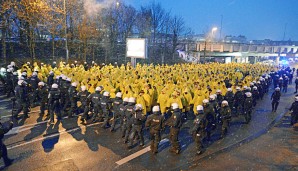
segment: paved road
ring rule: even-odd
[[[39,117],[37,108],[32,109],[31,117],[26,120],[21,120],[15,124],[15,128],[5,136],[5,143],[8,147],[8,152],[11,157],[15,159],[15,163],[6,170],[66,170],[113,170],[199,170],[197,169],[215,170],[223,168],[237,170],[244,170],[268,168],[279,169],[295,168],[298,162],[297,155],[297,132],[291,131],[291,128],[287,127],[278,126],[271,129],[278,120],[286,113],[288,108],[294,97],[293,90],[293,86],[290,86],[288,93],[282,95],[282,101],[276,113],[271,112],[270,93],[265,96],[263,101],[258,103],[256,107],[250,124],[244,124],[244,118],[240,116],[233,119],[228,135],[223,139],[219,140],[219,131],[212,136],[212,141],[203,143],[207,150],[202,155],[198,156],[195,153],[195,145],[189,133],[192,120],[185,124],[179,136],[182,146],[182,153],[179,155],[171,154],[168,150],[170,146],[167,135],[168,131],[164,132],[159,148],[159,153],[156,155],[151,154],[149,150],[149,137],[147,132],[145,132],[145,141],[146,147],[141,148],[137,146],[129,151],[120,136],[119,131],[112,133],[99,127],[103,123],[97,123],[85,125],[79,124],[78,118],[68,119],[63,120],[52,126],[47,125],[45,117]],[[0,104],[2,120],[9,120],[11,104],[9,100],[0,96]],[[288,154],[290,156],[284,159],[290,162],[282,162],[283,157],[278,159],[277,155],[271,154],[271,150],[276,153]],[[276,166],[271,166],[268,156],[276,162]],[[280,147],[285,150],[279,151]],[[286,151],[287,149],[289,153],[282,153]],[[286,140],[289,144],[285,145]]]

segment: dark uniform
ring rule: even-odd
[[[207,139],[210,139],[211,133],[211,132],[214,128],[215,126],[214,122],[215,118],[214,115],[215,117],[215,112],[213,107],[208,103],[206,105],[204,102],[204,113],[206,116],[206,127]]]
[[[271,96],[272,104],[272,112],[276,112],[277,108],[278,107],[281,95],[280,91],[274,91]]]
[[[71,86],[68,91],[69,98],[68,96],[68,98],[70,102],[70,110],[68,112],[68,118],[69,118],[73,117],[73,113],[76,113],[77,111],[77,105],[78,97],[78,93],[75,86]]]
[[[144,142],[143,129],[143,124],[146,119],[147,118],[143,115],[142,110],[137,110],[133,112],[134,114],[132,116],[132,124],[133,122],[131,134],[129,138],[129,143],[131,148],[133,144],[133,140],[135,136],[135,135],[139,135],[138,136],[140,139],[140,144],[138,145],[143,146],[144,146]]]
[[[84,123],[85,119],[87,122],[88,117],[89,107],[90,100],[89,102],[88,96],[91,94],[86,90],[84,91],[82,91],[78,93],[78,99],[81,103],[82,104],[78,107],[80,112],[83,112],[83,114],[80,120],[82,121],[80,122]]]
[[[238,115],[242,113],[242,112],[244,97],[244,96],[243,92],[239,90],[239,92],[238,90],[235,94],[234,103],[234,105],[236,112],[235,111],[236,115]]]
[[[229,106],[222,106],[220,110],[220,111],[222,122],[221,137],[225,136],[226,133],[229,125],[229,123],[231,119],[231,110]]]
[[[13,79],[13,74],[11,72],[7,72],[6,76],[5,85],[6,83],[5,87],[7,95],[7,97],[11,97],[9,96],[14,95],[13,82],[12,77]]]
[[[50,74],[47,79],[47,84],[50,88],[52,85],[53,83],[54,85],[54,74]]]
[[[41,86],[43,87],[39,87],[38,91],[38,95],[41,99],[40,106],[40,115],[44,115],[44,111],[46,110],[46,105],[48,102],[48,94],[49,96],[48,87],[46,86]],[[48,113],[49,115],[49,112]]]
[[[125,128],[127,128],[123,126],[124,122],[126,122],[125,115],[126,108],[128,104],[128,102],[123,101],[123,102],[120,106],[119,108],[121,116],[120,117],[120,125],[122,136],[122,138],[125,137],[125,130],[126,132]]]
[[[15,114],[14,112],[13,116],[16,118],[21,111],[23,110],[24,116],[24,118],[28,118],[29,116],[28,117],[29,107],[29,95],[28,90],[26,86],[26,85],[22,84],[24,85],[19,86],[21,85],[16,86],[15,91],[16,100],[17,104],[17,110]]]
[[[172,148],[171,146],[170,151],[178,154],[180,151],[180,145],[178,139],[179,132],[182,125],[182,114],[180,109],[178,108],[179,109],[174,109],[172,114],[170,118],[167,120],[167,124],[170,128],[170,133],[169,138],[172,145]]]
[[[0,159],[2,156],[5,166],[7,166],[11,165],[13,160],[12,161],[9,157],[8,159],[7,149],[6,145],[3,143],[2,139],[3,139],[5,134],[10,130],[11,130],[13,126],[13,122],[12,124],[11,122],[8,128],[3,125],[2,124],[1,122],[0,125],[0,145],[1,151],[1,155]]]
[[[160,133],[162,129],[164,120],[164,118],[161,114],[160,112],[153,112],[153,114],[149,116],[148,117],[146,123],[146,127],[149,127],[149,130],[151,142],[151,150],[154,154],[157,153],[158,153],[158,145],[161,139],[161,135]]]
[[[113,105],[112,109],[113,115],[113,119],[111,127],[111,131],[114,131],[115,126],[118,121],[120,120],[120,122],[122,122],[121,119],[122,119],[121,116],[121,112],[120,108],[123,103],[123,100],[121,98],[117,97],[113,100]]]
[[[259,98],[259,91],[257,90],[253,90],[252,92],[253,104],[254,108],[255,107],[257,103],[257,101]]]
[[[295,125],[293,124],[297,123],[298,119],[298,101],[294,101],[296,102],[293,102],[289,110],[292,111],[291,114],[291,125]]]
[[[59,102],[61,98],[61,93],[59,89],[57,88],[52,88],[49,93],[49,97],[48,95],[49,100],[50,116],[50,123],[53,123],[54,121],[54,113],[56,113],[57,117],[58,121],[59,120],[61,119],[60,108],[60,104]]]
[[[295,82],[295,92],[293,93],[297,93],[298,87],[298,77],[296,77]],[[298,72],[298,69],[297,70]]]
[[[121,135],[124,135],[124,143],[127,143],[128,141],[129,135],[132,129],[132,123],[133,125],[132,120],[133,122],[132,118],[134,110],[135,103],[128,103],[128,104],[125,109],[124,113],[123,120],[122,130],[124,134]]]
[[[71,85],[71,82],[69,81],[63,80],[62,79],[60,83],[61,85],[60,87],[59,85],[61,92],[61,107],[63,107],[62,111],[64,115],[66,113],[67,109],[70,105],[69,93],[68,91]]]
[[[228,102],[230,109],[233,109],[234,105],[234,93],[232,91],[228,91],[226,94],[224,99],[227,101],[228,101]]]
[[[110,115],[109,117],[112,107],[112,101],[109,96],[103,96],[100,103],[102,111],[103,111],[104,122],[102,126],[102,128],[106,128],[108,126],[109,126]]]
[[[246,123],[249,123],[251,119],[252,108],[253,106],[253,101],[252,97],[246,97],[244,103],[243,108],[244,114],[246,121]]]
[[[196,143],[197,153],[197,154],[201,154],[202,152],[203,147],[203,143],[202,142],[205,136],[206,132],[206,118],[203,112],[197,115],[194,121],[194,126],[192,132],[193,137]]]
[[[88,100],[89,98],[92,103],[93,109],[93,114],[92,119],[94,123],[96,120],[96,116],[97,118],[102,110],[100,105],[100,101],[102,97],[102,96],[99,91],[97,91],[94,93],[89,95]],[[102,116],[100,119],[102,120]]]

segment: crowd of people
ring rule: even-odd
[[[19,113],[23,111],[23,117],[28,118],[30,109],[40,104],[40,116],[46,115],[49,120],[49,124],[54,124],[54,115],[58,121],[66,117],[71,118],[75,115],[82,114],[80,118],[82,124],[87,124],[91,122],[103,122],[102,127],[109,128],[111,132],[115,132],[120,126],[124,143],[128,143],[128,148],[134,147],[134,140],[138,140],[140,146],[144,146],[144,129],[148,127],[151,140],[151,149],[153,153],[157,153],[162,130],[166,127],[170,128],[169,138],[172,145],[169,151],[180,154],[180,145],[178,139],[179,132],[185,120],[189,119],[195,116],[192,134],[197,145],[197,155],[202,153],[204,139],[209,140],[216,127],[221,129],[221,138],[226,135],[232,117],[243,115],[246,123],[250,122],[252,111],[258,101],[263,99],[264,95],[269,92],[270,85],[273,85],[274,91],[271,96],[272,102],[272,113],[277,111],[281,95],[281,91],[286,93],[288,85],[292,83],[295,68],[286,67],[280,68],[272,66],[256,64],[240,64],[236,63],[224,64],[215,63],[205,64],[176,64],[171,66],[167,65],[139,65],[133,67],[128,64],[119,66],[102,64],[98,66],[94,61],[90,66],[86,63],[80,64],[76,61],[69,65],[64,62],[48,64],[26,63],[19,67],[13,62],[2,70],[5,74],[6,93],[8,97],[13,96],[14,104],[13,118],[17,121]],[[297,103],[290,109],[298,113],[298,96]],[[298,78],[294,81],[298,86]],[[297,122],[298,117],[292,121]]]

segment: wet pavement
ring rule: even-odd
[[[288,93],[282,94],[280,106],[276,112],[272,113],[270,97],[273,90],[266,94],[263,101],[259,101],[253,112],[252,119],[249,124],[245,124],[243,116],[233,118],[228,134],[225,138],[219,139],[220,133],[219,129],[213,134],[210,142],[204,142],[205,152],[199,156],[195,154],[196,150],[195,145],[189,131],[192,127],[192,121],[190,120],[184,124],[179,137],[182,148],[181,154],[177,155],[169,152],[170,144],[168,138],[168,129],[163,133],[162,140],[159,147],[159,153],[155,155],[151,154],[149,147],[149,136],[147,131],[145,131],[145,147],[141,147],[137,146],[129,150],[121,137],[119,129],[114,133],[100,127],[102,123],[94,123],[86,125],[79,124],[78,116],[71,119],[65,119],[51,126],[47,124],[47,118],[38,114],[38,107],[33,108],[29,118],[25,120],[21,119],[16,123],[14,128],[5,136],[4,141],[8,148],[9,156],[15,159],[14,164],[5,170],[201,170],[220,170],[218,169],[230,170],[297,170],[298,156],[297,136],[298,132],[293,130],[289,125],[288,109],[293,100],[293,85],[290,85]],[[0,105],[2,122],[9,120],[11,115],[11,101],[3,97],[0,97]]]

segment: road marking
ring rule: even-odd
[[[58,136],[68,133],[74,132],[85,127],[81,126],[79,126],[79,127],[68,130],[64,129],[63,131],[57,133],[44,137],[42,137],[35,139],[32,140],[24,143],[9,147],[6,148],[9,150],[20,147],[36,142],[44,140]],[[96,122],[98,123],[89,124],[91,125],[86,125],[85,128],[88,127],[97,125],[103,123],[101,122]]]
[[[116,162],[116,164],[120,166],[121,165],[122,165],[142,155],[151,150],[150,147],[150,146],[147,147],[141,150],[126,157]],[[159,144],[159,146],[169,141],[166,137],[165,139],[161,140]]]
[[[12,116],[10,113],[9,115],[1,116],[1,120],[3,118],[7,118]],[[31,114],[39,112],[41,110],[37,110],[35,111],[31,111],[27,114]],[[24,113],[22,112],[17,115],[22,115]]]
[[[40,122],[39,122],[31,124],[28,124],[12,128],[7,134],[4,135],[6,136],[16,134],[17,134],[24,131],[29,130],[37,126],[41,126],[40,125],[48,122],[50,120],[48,119]],[[61,119],[65,119],[68,117],[66,116]],[[80,114],[77,116],[81,115],[83,114]],[[22,129],[23,128],[25,129]]]

